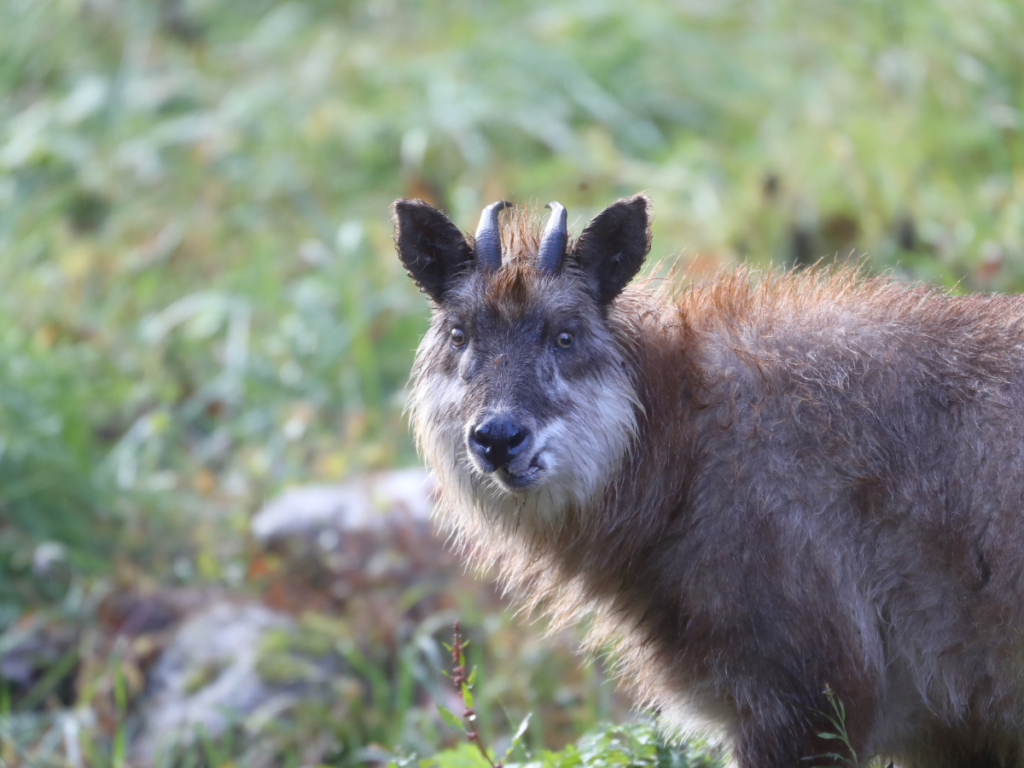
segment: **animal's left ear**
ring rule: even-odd
[[[437,303],[441,303],[444,295],[457,279],[471,268],[474,259],[473,252],[460,231],[443,213],[421,200],[398,199],[393,203],[396,248],[402,262],[415,282]]]
[[[587,224],[570,256],[582,271],[587,283],[597,302],[602,305],[608,304],[620,293],[639,270],[651,246],[651,206],[649,198],[641,194],[614,202]]]

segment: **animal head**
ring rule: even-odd
[[[550,202],[551,216],[542,234],[528,213],[510,210],[502,227],[499,216],[510,204],[498,201],[484,209],[475,237],[464,236],[441,212],[420,200],[398,200],[394,205],[395,241],[402,263],[426,295],[433,310],[431,325],[418,350],[411,404],[418,445],[437,475],[448,509],[473,517],[472,529],[483,519],[536,531],[557,532],[570,511],[581,509],[608,486],[624,459],[637,430],[638,400],[629,327],[622,319],[623,290],[640,268],[650,247],[649,199],[640,195],[613,203],[585,226],[579,237],[569,242],[564,207]]]

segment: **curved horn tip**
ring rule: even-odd
[[[505,200],[500,200],[491,203],[483,208],[478,225],[477,232],[485,230],[490,226],[496,224],[497,220],[497,216],[501,211],[513,206],[512,202]]]
[[[566,208],[556,201],[550,201],[545,207],[553,211],[542,236],[538,254],[538,265],[541,270],[551,273],[556,273],[560,271],[567,247],[568,237],[566,224],[567,220]]]
[[[478,268],[486,268],[495,272],[501,266],[501,250],[500,235],[498,227],[498,216],[501,211],[511,206],[512,202],[501,200],[490,204],[483,209],[475,236],[475,245],[474,249],[477,259]]]

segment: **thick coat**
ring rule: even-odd
[[[537,234],[528,215],[516,215],[502,230],[503,260],[498,270],[472,268],[472,243],[425,203],[396,203],[397,244],[405,265],[428,291],[435,319],[418,352],[412,401],[416,436],[442,487],[444,517],[469,556],[483,566],[496,566],[507,584],[562,625],[592,616],[590,640],[595,649],[613,644],[628,685],[675,730],[713,727],[724,733],[739,767],[796,766],[837,747],[815,735],[829,729],[827,686],[845,707],[845,727],[860,760],[883,754],[905,767],[1024,766],[1024,300],[1015,297],[952,295],[841,270],[762,275],[742,269],[677,291],[649,279],[626,287],[650,247],[648,202],[640,196],[612,205],[569,244],[564,268],[554,274],[536,269]],[[494,413],[514,423],[533,453],[495,467],[472,442]]]

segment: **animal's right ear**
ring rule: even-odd
[[[418,286],[436,302],[440,302],[457,277],[470,269],[474,261],[473,252],[460,231],[443,213],[421,200],[398,199],[393,205],[396,249],[403,264]]]

